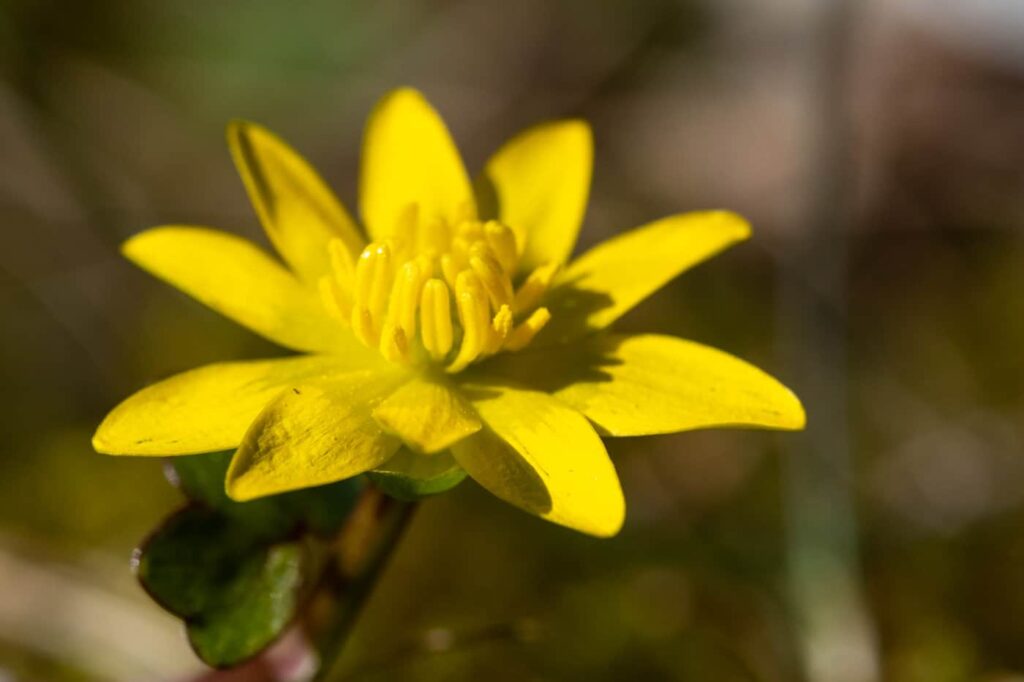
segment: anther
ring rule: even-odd
[[[551,316],[548,308],[538,308],[525,320],[513,329],[505,343],[504,350],[516,351],[521,349],[528,345],[550,320]]]
[[[492,252],[504,271],[510,275],[514,273],[518,260],[516,242],[513,232],[507,226],[492,220],[485,223],[484,230],[486,241]]]
[[[489,298],[493,309],[497,311],[504,305],[511,304],[513,296],[512,286],[508,277],[494,258],[488,255],[481,249],[474,249],[474,253],[469,257],[469,265],[480,281]]]
[[[385,323],[384,327],[381,334],[380,345],[380,351],[383,357],[390,362],[406,364],[410,361],[410,348],[408,338],[402,328],[394,326],[390,321]]]
[[[375,326],[379,326],[387,309],[392,277],[391,248],[385,243],[372,243],[363,250],[356,267],[356,288],[355,300],[356,306],[368,310]]]
[[[416,332],[416,314],[419,303],[421,289],[426,279],[420,265],[417,261],[408,261],[401,268],[394,282],[389,299],[389,305],[387,315],[387,323],[402,330],[407,338],[413,338]]]
[[[445,253],[440,260],[441,270],[448,285],[453,291],[456,287],[457,277],[464,268],[464,264],[463,259],[455,257],[455,254]]]
[[[420,319],[421,339],[424,347],[434,361],[439,361],[445,358],[453,346],[453,331],[451,315],[449,290],[444,281],[435,278],[427,281],[422,290],[420,308]]]
[[[356,304],[352,311],[351,322],[352,329],[357,338],[366,346],[371,347],[377,345],[378,339],[378,335],[374,325],[373,319],[368,309],[360,304]]]
[[[539,303],[544,294],[548,289],[558,268],[558,262],[551,262],[536,268],[527,278],[516,292],[513,304],[513,310],[516,314],[529,310]]]
[[[512,329],[514,321],[513,315],[511,309],[508,305],[503,305],[493,319],[491,325],[491,332],[489,341],[485,350],[485,355],[492,355],[498,352],[502,348]]]
[[[459,274],[456,284],[456,306],[463,331],[463,336],[458,353],[448,368],[448,372],[457,372],[462,370],[477,358],[484,351],[490,329],[490,321],[486,295],[477,275],[473,272],[467,270]]]

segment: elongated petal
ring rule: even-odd
[[[459,153],[441,117],[418,91],[406,87],[390,93],[381,100],[370,115],[364,137],[360,184],[360,211],[372,239],[381,239],[392,233],[400,215],[412,204],[418,204],[420,219],[428,221],[437,219],[452,220],[466,211],[475,212],[475,203],[471,186]]]
[[[397,380],[394,375],[371,372],[357,372],[320,384],[309,384],[284,390],[266,406],[248,430],[229,467],[227,475],[227,492],[234,500],[243,501],[276,493],[331,483],[369,471],[387,461],[400,448],[400,440],[383,432],[371,415],[371,404],[392,389]]]
[[[467,391],[486,428],[454,445],[451,450],[456,460],[476,481],[500,498],[551,521],[597,536],[607,537],[617,533],[624,519],[625,504],[618,478],[599,437],[584,417],[545,393],[495,385],[470,387]]]
[[[593,165],[593,140],[588,124],[578,119],[548,123],[533,127],[511,139],[489,160],[477,185],[480,208],[489,217],[496,217],[514,231],[522,254],[521,268],[528,271],[550,262],[565,262],[573,250],[586,208]]]
[[[324,355],[303,357],[213,364],[179,374],[139,391],[114,408],[102,422],[93,438],[93,446],[98,452],[123,455],[179,455],[218,451],[237,447],[249,426],[266,404],[284,388],[345,370],[344,362]]]
[[[749,236],[749,224],[741,217],[725,211],[708,211],[671,216],[635,229],[601,243],[574,260],[560,276],[544,303],[551,311],[552,320],[535,343],[563,343],[588,332],[607,327],[645,298],[684,271],[721,251],[730,245]]]
[[[318,292],[302,285],[295,277],[264,251],[242,238],[223,232],[206,228],[185,226],[166,226],[147,230],[127,240],[121,248],[125,256],[144,269],[220,313],[272,341],[294,350],[313,351],[359,352],[359,345],[346,329],[325,313]]]
[[[363,239],[353,220],[331,190],[306,160],[280,138],[257,124],[235,120],[228,125],[227,136],[233,158],[261,222],[275,247],[297,275],[309,284],[316,284],[319,278],[330,271],[327,245],[333,238],[340,238],[353,258],[363,249]]]
[[[793,430],[803,428],[806,419],[800,401],[789,389],[761,370],[725,352],[687,340],[661,335],[603,335],[567,346],[520,354],[481,368],[494,377],[510,377],[541,390],[552,392],[557,398],[587,416],[604,433],[615,436],[633,436],[675,432],[707,427],[740,426]]]
[[[480,429],[481,424],[472,407],[452,388],[438,380],[415,378],[402,386],[374,408],[373,416],[386,431],[395,435],[416,450],[423,453],[436,453]]]

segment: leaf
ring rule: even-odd
[[[329,537],[339,529],[354,507],[363,483],[358,479],[242,503],[232,501],[224,491],[225,475],[232,453],[226,452],[176,458],[168,464],[171,479],[190,499],[189,505],[166,520],[136,552],[137,577],[144,588],[160,605],[185,621],[190,643],[203,661],[214,667],[231,667],[257,654],[276,639],[293,618],[302,600],[303,585],[312,582],[320,568],[313,543],[302,541],[304,531]]]
[[[238,572],[220,594],[214,608],[188,626],[189,640],[196,652],[205,662],[216,667],[233,666],[258,653],[275,640],[291,622],[301,601],[304,569],[304,554],[300,545],[292,543],[273,547],[250,557],[240,565]]]
[[[173,472],[173,482],[191,499],[221,512],[260,537],[280,539],[303,527],[321,535],[330,535],[340,527],[354,506],[364,483],[358,478],[347,479],[334,484],[243,502],[235,502],[226,495],[224,481],[233,452],[220,452],[193,456],[176,457],[169,464]]]
[[[310,556],[302,544],[294,543],[264,545],[257,537],[240,530],[236,521],[217,511],[194,504],[173,515],[137,552],[137,575],[142,585],[157,602],[186,622],[189,638],[198,655],[211,666],[224,667],[235,665],[257,654],[278,636],[292,619],[300,602],[304,574],[309,573]]]
[[[407,448],[403,448],[384,465],[367,474],[371,482],[388,495],[401,501],[414,501],[424,497],[441,493],[453,488],[464,480],[467,474],[458,464],[447,451],[431,455],[414,452]]]

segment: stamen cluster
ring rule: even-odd
[[[513,283],[521,255],[511,228],[498,222],[467,218],[449,223],[441,220],[421,221],[417,205],[404,210],[391,237],[369,244],[354,262],[340,239],[329,244],[332,274],[321,280],[321,293],[330,312],[348,324],[364,345],[377,348],[388,361],[400,364],[433,362],[454,373],[483,358],[504,350],[516,351],[528,345],[551,317],[547,308],[537,306],[557,270],[555,262],[538,267],[516,288]]]

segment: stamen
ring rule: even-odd
[[[330,314],[337,319],[346,321],[351,317],[352,302],[348,293],[338,283],[331,275],[325,275],[318,280],[319,290],[323,304]]]
[[[486,253],[486,245],[483,245],[483,250],[475,246],[469,259],[469,264],[473,272],[477,275],[485,290],[494,310],[498,310],[505,305],[512,303],[513,293],[511,282],[497,261]]]
[[[492,220],[485,224],[484,229],[486,241],[492,252],[504,271],[509,274],[514,273],[518,259],[515,237],[512,231],[507,226]]]
[[[513,304],[513,311],[518,314],[534,307],[541,299],[546,292],[558,268],[558,262],[551,262],[536,268],[527,278],[516,293]]]
[[[443,275],[448,286],[454,291],[458,275],[464,268],[464,260],[456,257],[455,254],[447,253],[442,256],[440,262]]]
[[[387,243],[371,243],[363,250],[356,267],[356,284],[355,301],[356,307],[369,311],[374,327],[379,328],[387,309],[392,277],[392,266],[391,249]]]
[[[352,317],[351,319],[352,329],[357,338],[365,345],[369,347],[377,346],[378,336],[374,327],[373,320],[369,310],[363,306],[356,304],[352,311]]]
[[[487,355],[492,355],[500,351],[508,336],[513,326],[514,320],[511,308],[507,305],[502,305],[500,309],[493,319],[491,325],[490,339],[484,352]]]
[[[402,330],[407,338],[414,338],[416,331],[416,313],[419,302],[421,289],[427,278],[423,274],[420,264],[416,261],[408,261],[403,265],[394,281],[390,296],[387,317],[387,323]]]
[[[407,364],[411,358],[408,338],[403,330],[399,327],[394,326],[389,320],[385,324],[381,334],[380,347],[380,351],[384,358],[390,362],[396,363]]]
[[[521,323],[512,331],[504,345],[505,350],[516,351],[526,347],[551,319],[550,311],[546,308],[541,307],[534,311],[526,320]]]
[[[457,372],[462,370],[477,358],[483,351],[487,342],[490,325],[486,295],[477,275],[473,272],[467,270],[459,274],[456,284],[456,304],[463,333],[462,341],[457,355],[448,368],[448,372]]]
[[[519,248],[514,231],[497,221],[480,222],[469,205],[455,220],[424,220],[417,204],[410,204],[402,212],[389,239],[368,244],[355,260],[339,238],[327,244],[332,271],[317,282],[325,308],[333,316],[349,323],[355,336],[365,345],[376,348],[390,362],[405,364],[427,361],[447,363],[446,370],[454,373],[483,358],[507,350],[518,350],[529,344],[551,318],[547,308],[538,308],[558,269],[556,262],[537,267],[516,291],[511,280],[518,266]],[[528,316],[517,325],[514,319]]]
[[[434,361],[440,361],[447,356],[453,346],[453,332],[450,305],[449,290],[444,281],[435,278],[427,281],[422,290],[420,310],[421,338],[424,347]]]

